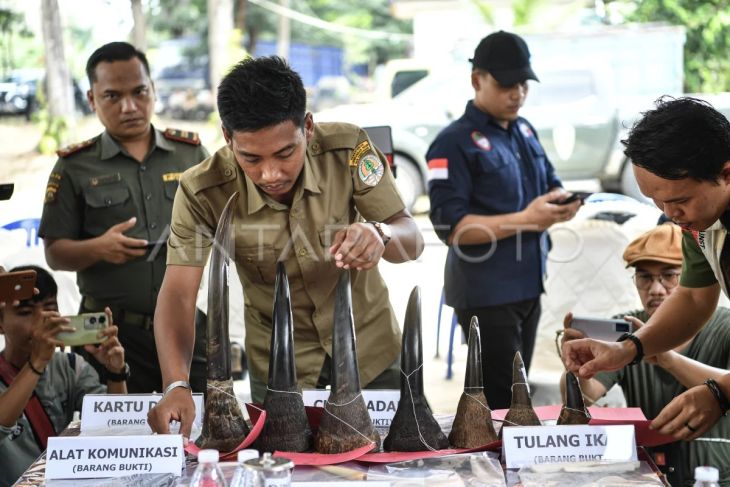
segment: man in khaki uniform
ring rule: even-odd
[[[90,83],[89,101],[106,130],[94,138],[59,151],[59,158],[49,178],[39,233],[44,239],[47,262],[53,269],[76,271],[82,299],[81,312],[100,311],[110,306],[119,326],[119,337],[125,348],[132,373],[128,380],[129,392],[160,392],[162,385],[152,327],[156,299],[165,271],[166,249],[164,241],[167,237],[173,201],[180,176],[185,170],[206,158],[208,154],[195,133],[167,129],[164,133],[150,124],[155,98],[147,61],[143,54],[128,43],[114,42],[103,46],[93,53],[86,64]],[[196,389],[205,381],[205,362],[195,366]],[[93,359],[85,357],[103,374]]]
[[[156,432],[167,432],[170,420],[181,420],[183,434],[189,434],[194,409],[187,382],[193,334],[191,320],[198,286],[217,222],[227,200],[235,191],[240,193],[234,217],[236,266],[245,291],[246,348],[250,358],[253,402],[263,401],[268,369],[276,261],[283,260],[290,280],[294,323],[294,341],[298,380],[303,388],[326,384],[331,350],[335,287],[339,271],[350,270],[361,381],[367,385],[398,387],[398,364],[392,369],[400,350],[400,332],[377,264],[381,257],[393,263],[416,259],[422,250],[422,237],[398,194],[385,158],[374,148],[363,130],[349,124],[314,124],[311,113],[305,113],[306,98],[300,77],[278,57],[242,61],[225,77],[218,91],[218,105],[227,146],[183,175],[173,211],[167,271],[158,302],[155,321],[157,341],[167,345],[159,349],[166,395],[149,416],[150,424]]]

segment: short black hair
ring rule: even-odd
[[[14,272],[32,270],[36,272],[36,280],[35,287],[40,292],[29,299],[21,301],[20,306],[38,303],[48,298],[56,297],[58,293],[57,283],[51,274],[45,269],[41,267],[33,265],[23,265],[12,268],[9,272]]]
[[[148,76],[150,76],[150,70],[148,61],[144,53],[136,48],[132,45],[126,42],[112,42],[99,47],[89,58],[86,65],[86,73],[91,87],[96,80],[95,68],[99,63],[104,62],[125,61],[137,57],[143,65]]]
[[[289,120],[299,127],[303,127],[306,107],[306,93],[300,76],[289,66],[285,60],[277,56],[255,58],[247,58],[235,65],[223,79],[218,88],[217,103],[221,122],[227,132],[250,132],[280,124]]]
[[[656,100],[656,108],[642,113],[643,117],[633,126],[627,138],[621,142],[625,147],[624,154],[636,165],[662,178],[672,180],[690,178],[715,182],[720,175],[724,164],[730,160],[730,123],[726,117],[716,110],[706,101],[690,97],[673,98],[666,95]]]

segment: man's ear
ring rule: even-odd
[[[92,111],[96,111],[94,97],[93,93],[91,89],[88,89],[86,94],[88,103]]]
[[[730,185],[730,160],[729,160],[724,163],[720,173],[720,177],[725,183],[726,184]]]
[[[480,72],[476,70],[473,70],[471,74],[471,84],[473,88],[475,91],[479,91],[480,87],[481,80],[480,77]]]
[[[307,144],[313,135],[314,125],[313,116],[311,112],[306,112],[304,120],[304,131]]]
[[[223,125],[221,123],[221,128],[225,141],[227,145],[231,145],[231,141],[232,137],[231,135]]]

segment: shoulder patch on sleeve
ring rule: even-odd
[[[49,178],[46,189],[45,194],[44,204],[52,203],[56,201],[57,192],[59,188],[62,177],[61,173],[52,172]]]
[[[95,143],[97,138],[95,137],[79,143],[73,144],[58,150],[56,153],[59,157],[66,157],[82,150],[91,146]]]
[[[354,167],[358,166],[360,159],[366,154],[371,151],[371,147],[368,140],[365,140],[360,143],[357,146],[353,151],[350,157],[349,162],[349,167]]]
[[[196,146],[201,144],[200,138],[196,132],[186,131],[181,130],[177,129],[167,128],[163,133],[163,135],[166,139],[185,143]]]

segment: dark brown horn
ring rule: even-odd
[[[248,434],[249,430],[234,392],[231,374],[229,324],[228,280],[229,272],[229,260],[233,254],[233,235],[231,228],[236,203],[239,193],[235,192],[229,199],[220,217],[214,238],[213,248],[211,253],[209,269],[207,328],[207,386],[203,426],[201,435],[195,443],[203,449],[210,448],[225,452],[231,451],[237,447]]]
[[[526,372],[523,360],[519,351],[517,351],[514,357],[513,366],[513,373],[512,396],[510,408],[503,423],[508,426],[537,426],[542,425],[532,406]]]
[[[275,294],[273,310],[273,325],[270,350],[268,387],[263,406],[267,413],[263,429],[255,444],[256,449],[265,452],[283,451],[300,452],[310,450],[312,445],[312,434],[307,417],[300,388],[297,382],[293,337],[293,321],[291,305],[290,289],[284,263],[279,261],[276,268]]]
[[[399,404],[388,434],[383,443],[384,451],[411,451],[438,450],[448,448],[448,440],[441,430],[440,426],[433,416],[424,394],[422,364],[421,311],[420,288],[415,286],[410,296],[406,313],[403,335],[401,359],[401,383]]]
[[[484,390],[483,384],[480,335],[478,319],[475,315],[471,320],[469,332],[467,364],[466,368],[464,390],[459,401],[456,414],[449,437],[450,444],[457,448],[474,448],[488,444],[498,439],[492,421],[491,413]]]
[[[559,425],[588,424],[591,418],[590,414],[585,406],[582,391],[578,380],[573,373],[568,371],[566,374],[566,401],[561,410],[557,423]]]
[[[332,381],[331,392],[326,404],[315,441],[315,450],[321,453],[334,454],[354,450],[371,442],[380,445],[380,436],[374,428],[361,392],[356,349],[356,341],[352,307],[349,270],[340,273],[337,285],[334,312],[331,372]]]

